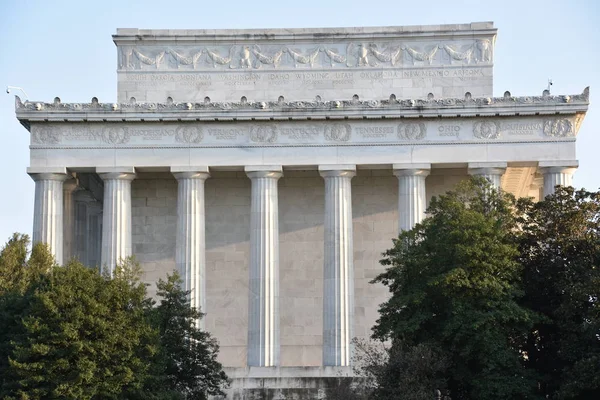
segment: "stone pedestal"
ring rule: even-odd
[[[559,162],[539,162],[540,171],[543,175],[544,182],[543,185],[543,196],[545,197],[555,192],[555,188],[557,185],[564,186],[573,186],[573,175],[579,165],[575,160],[570,162]]]
[[[319,166],[319,171],[325,182],[324,266],[323,297],[324,308],[323,313],[323,366],[349,366],[351,358],[351,342],[353,335],[354,296],[353,251],[352,207],[351,180],[356,174],[356,167],[352,165],[342,165],[338,166]]]
[[[49,247],[56,260],[57,264],[62,265],[64,261],[63,256],[63,182],[70,177],[65,173],[36,173],[30,172],[30,175],[35,182],[34,219],[32,240],[34,244],[39,242],[46,243]]]
[[[279,261],[278,194],[277,181],[283,175],[281,166],[260,167],[246,167],[245,171],[252,182],[251,189],[250,275],[249,282],[248,350],[247,362],[249,366],[261,366],[270,367],[279,365]]]
[[[205,199],[204,188],[205,180],[209,178],[208,167],[203,167],[185,171],[181,169],[170,168],[178,183],[177,212],[177,229],[175,259],[178,271],[183,281],[183,288],[190,293],[190,305],[206,313],[205,246]],[[204,319],[200,319],[199,325],[202,329]]]
[[[430,172],[430,164],[394,164],[394,174],[398,179],[398,217],[399,219],[398,224],[399,232],[411,230],[415,225],[423,220],[425,216],[427,198],[426,197],[426,190],[425,181]]]
[[[473,176],[479,176],[487,179],[494,188],[499,189],[501,188],[501,179],[505,172],[507,167],[507,163],[469,163],[468,173]]]
[[[122,260],[132,255],[131,226],[131,182],[135,177],[134,168],[112,168],[110,169],[97,169],[98,174],[104,181],[103,219],[102,240],[101,265],[102,270],[107,272],[112,276],[115,268]]]

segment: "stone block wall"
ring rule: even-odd
[[[280,260],[280,324],[281,366],[319,367],[322,363],[323,296],[323,260],[324,182],[316,170],[306,171],[285,171],[278,184],[279,204]],[[219,359],[228,367],[245,367],[248,321],[248,296],[250,220],[250,181],[244,172],[213,172],[205,184],[206,220],[206,291],[207,301],[205,327],[218,338],[221,348]],[[368,283],[384,269],[379,263],[382,253],[392,245],[392,238],[397,235],[397,220],[398,182],[391,170],[359,170],[352,182],[355,296],[354,336],[368,338],[378,315],[378,306],[389,296],[386,287]],[[156,295],[156,281],[175,269],[177,182],[170,173],[140,173],[132,183],[133,251],[142,266],[144,281],[150,284],[149,294]],[[467,176],[466,168],[434,170],[426,180],[428,197],[444,193]]]

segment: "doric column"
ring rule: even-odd
[[[249,301],[248,354],[247,361],[249,366],[263,366],[270,367],[279,365],[279,250],[278,207],[278,179],[283,175],[281,166],[245,167],[246,172],[251,181],[250,254]]]
[[[131,200],[131,183],[135,176],[134,168],[118,168],[97,168],[97,172],[104,182],[103,219],[102,239],[101,268],[103,272],[107,272],[112,276],[114,270],[121,260],[126,258],[132,255]]]
[[[63,223],[63,256],[65,263],[76,255],[75,231],[76,219],[75,217],[76,209],[74,194],[78,187],[78,181],[74,178],[70,178],[63,183],[63,216],[64,214]]]
[[[32,240],[34,244],[38,242],[46,243],[49,247],[58,265],[63,265],[63,182],[70,177],[66,173],[66,169],[62,169],[57,169],[57,172],[44,172],[38,173],[32,168],[28,172],[35,182],[34,219]]]
[[[398,222],[399,232],[411,230],[416,224],[421,222],[425,216],[427,198],[426,195],[426,185],[425,181],[430,172],[431,164],[393,164],[394,175],[398,178]]]
[[[185,167],[172,167],[171,171],[178,182],[176,251],[175,255],[177,268],[183,282],[183,289],[190,292],[190,305],[206,313],[205,276],[205,200],[204,187],[205,181],[209,176],[208,167],[189,168]],[[199,324],[202,329],[204,319],[200,319]]]
[[[86,208],[87,216],[86,255],[86,265],[92,267],[101,266],[101,257],[102,251],[101,247],[102,241],[102,231],[103,217],[102,202],[96,201],[92,203],[88,203]]]
[[[495,189],[501,189],[501,179],[505,172],[508,164],[504,162],[494,163],[493,162],[489,163],[484,162],[482,163],[469,163],[468,168],[468,173],[473,176],[480,176],[487,179]]]
[[[323,301],[323,366],[349,366],[351,358],[351,342],[353,335],[354,297],[353,249],[351,179],[356,175],[356,165],[321,165],[318,169],[325,182],[324,264]]]
[[[554,193],[556,185],[565,186],[572,186],[573,184],[572,177],[578,166],[578,161],[553,161],[549,162],[539,162],[540,171],[543,175],[544,179],[543,188],[543,193],[544,197]]]

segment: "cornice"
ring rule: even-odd
[[[185,30],[119,28],[113,38],[114,42],[118,45],[138,43],[143,42],[148,44],[166,42],[188,43],[230,41],[234,40],[238,42],[261,40],[277,41],[282,40],[293,40],[297,41],[321,39],[341,39],[368,40],[393,37],[398,38],[412,38],[438,36],[471,37],[495,35],[497,31],[492,22],[473,22],[462,24],[423,25],[407,26],[363,27],[315,28],[269,29],[219,29]]]
[[[388,100],[359,100],[356,95],[353,100],[317,101],[292,101],[256,102],[243,100],[239,102],[212,102],[207,98],[203,103],[178,103],[170,101],[166,103],[100,103],[94,98],[91,103],[62,103],[58,97],[53,103],[31,102],[22,102],[19,97],[15,96],[16,115],[22,124],[29,129],[29,122],[141,122],[214,121],[257,121],[371,119],[485,117],[490,116],[524,116],[587,113],[589,102],[589,86],[581,94],[573,95],[512,97],[508,91],[503,97],[485,98],[471,98],[469,94],[462,98],[399,100],[392,95]]]

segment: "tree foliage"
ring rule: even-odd
[[[228,379],[217,359],[219,347],[215,339],[207,332],[198,328],[200,320],[203,316],[200,311],[190,306],[188,296],[189,292],[184,291],[181,286],[182,282],[178,274],[175,272],[168,276],[166,281],[161,279],[157,284],[159,301],[158,306],[152,310],[153,326],[157,327],[159,352],[154,364],[153,379],[148,385],[145,392],[154,393],[162,393],[163,398],[186,399],[207,399],[209,395],[223,395],[221,388],[228,384]],[[177,393],[176,397],[170,397],[169,393]]]
[[[534,376],[522,366],[522,347],[535,318],[535,314],[520,304],[522,268],[517,261],[518,252],[516,202],[512,196],[495,190],[484,180],[474,179],[464,182],[455,190],[432,200],[428,210],[428,217],[411,231],[402,233],[381,262],[389,268],[374,280],[387,286],[391,293],[390,299],[381,306],[379,319],[374,329],[374,337],[383,340],[390,339],[397,353],[414,351],[417,346],[427,346],[449,362],[444,374],[453,399],[503,399],[532,398],[536,387]]]
[[[600,194],[569,188],[557,188],[555,193],[539,203],[528,202],[523,204],[524,215],[519,260],[524,267],[524,282],[525,294],[523,304],[544,317],[535,324],[528,338],[526,349],[528,367],[541,372],[540,391],[546,397],[564,399],[600,399]]]
[[[146,297],[146,286],[139,281],[139,266],[132,260],[125,260],[115,271],[112,277],[103,275],[96,269],[91,269],[74,260],[61,267],[57,266],[46,245],[36,244],[28,258],[29,237],[15,234],[0,252],[0,359],[0,397],[7,399],[172,399],[205,398],[210,394],[220,394],[219,388],[227,379],[216,359],[218,347],[213,337],[193,326],[200,315],[197,310],[190,309],[187,294],[181,290],[177,275],[169,276],[167,282],[159,281],[160,304],[155,309],[153,300]]]

